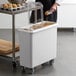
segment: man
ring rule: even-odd
[[[61,1],[63,0],[36,0],[36,2],[39,2],[43,4],[43,12],[44,20],[52,21],[56,22],[57,18],[57,6],[59,6]],[[32,14],[30,20],[32,22],[34,22],[35,17],[34,19],[35,15],[34,17],[35,13],[36,12],[32,12]],[[37,13],[37,20],[39,20],[41,18],[40,14],[41,14],[40,10],[38,10]]]

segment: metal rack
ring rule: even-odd
[[[17,28],[15,27],[15,16],[16,14],[19,14],[24,12],[28,12],[28,16],[29,16],[29,12],[33,10],[37,11],[37,9],[41,9],[42,12],[43,12],[43,5],[40,3],[39,2],[30,2],[30,3],[26,3],[24,4],[24,8],[21,9],[19,10],[4,10],[4,9],[0,8],[0,13],[9,14],[9,15],[12,15],[12,51],[14,52],[12,54],[13,63],[16,63],[16,58],[15,58],[15,29]],[[35,13],[35,17],[37,12]],[[34,21],[37,22],[37,21]],[[42,8],[42,9],[41,8]],[[43,16],[42,16],[43,17]],[[36,17],[37,18],[37,17]],[[36,19],[35,20],[36,20]]]

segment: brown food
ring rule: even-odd
[[[21,5],[22,4],[17,4],[17,7],[20,7]]]
[[[13,8],[12,5],[13,4],[8,4],[8,8]]]
[[[7,3],[8,6],[12,6],[12,4],[11,3]]]
[[[47,12],[46,10],[45,15],[49,15],[53,13],[52,12],[48,11]]]
[[[7,4],[3,4],[3,8],[7,9],[12,8],[16,8],[21,6],[21,4],[17,4],[5,3]]]
[[[3,8],[8,9],[8,5],[7,4],[3,4]]]
[[[37,29],[43,27],[39,25],[34,25],[30,28],[35,29]]]
[[[48,15],[48,11],[47,12],[46,10],[45,15]]]
[[[17,5],[16,4],[12,4],[13,9],[14,8],[17,8]]]
[[[54,22],[47,22],[43,23],[31,26],[30,28],[35,30],[36,29],[37,29],[48,26],[54,24]]]

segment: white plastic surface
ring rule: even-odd
[[[52,59],[55,59],[56,57],[57,43],[57,24],[50,25],[53,26],[46,29],[40,30],[36,32],[30,33],[23,30],[18,30],[19,34],[20,46],[20,65],[30,68],[31,68],[35,67],[43,63],[47,62]]]

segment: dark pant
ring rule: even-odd
[[[43,20],[47,21],[51,21],[56,22],[57,20],[57,11],[54,11],[56,12],[52,12],[54,13],[47,16],[44,15],[44,19]],[[35,11],[32,11],[32,13],[30,19],[30,23],[35,23]],[[38,10],[37,15],[37,22],[39,22],[41,18],[41,14],[40,10]]]
[[[36,0],[36,2],[41,2],[43,5],[43,12],[42,12],[39,10],[37,10],[37,21],[40,21],[41,17],[41,13],[43,13],[44,19],[45,20],[52,21],[56,22],[57,18],[57,12],[56,10],[53,14],[46,16],[45,17],[45,12],[49,10],[55,2],[55,0]],[[30,18],[30,22],[33,23],[34,23],[35,19],[35,11],[32,11],[31,17]]]
[[[54,13],[47,16],[44,16],[44,20],[56,22],[57,20],[57,11],[54,11],[56,12],[52,12]]]

